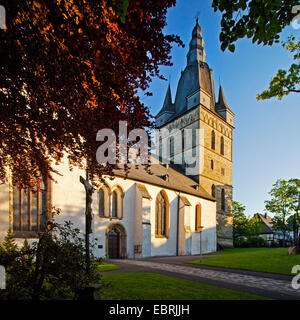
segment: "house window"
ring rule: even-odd
[[[36,236],[34,233],[40,232],[45,230],[46,225],[47,205],[48,199],[47,186],[43,182],[39,189],[20,189],[16,187],[13,187],[13,232],[16,237],[32,236]]]
[[[215,185],[212,185],[211,190],[211,194],[214,198],[215,196]]]
[[[221,194],[221,210],[225,210],[225,191],[226,190],[222,189]]]
[[[113,191],[112,196],[112,209],[111,216],[113,217],[117,217],[118,209],[118,196],[116,191]]]
[[[215,149],[215,134],[214,129],[211,133],[211,147],[214,151]]]
[[[211,160],[211,169],[214,170],[214,162],[215,161]]]
[[[225,175],[225,169],[223,168],[221,168],[221,174],[224,175]]]
[[[166,195],[162,190],[158,195],[156,199],[156,214],[155,229],[155,233],[156,237],[168,237],[168,229],[169,221],[168,223],[169,215],[169,207]]]
[[[222,135],[220,142],[220,152],[223,156],[224,154],[224,139]]]
[[[200,232],[201,230],[201,205],[199,204],[197,204],[195,210],[195,230],[196,232]]]

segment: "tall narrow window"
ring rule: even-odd
[[[214,170],[214,162],[215,161],[211,160],[211,169]]]
[[[13,187],[13,231],[16,235],[16,237],[21,237],[26,236],[26,233],[43,231],[45,230],[45,226],[47,210],[47,203],[48,199],[47,192],[47,186],[42,182],[39,189],[18,189],[17,187]],[[20,232],[25,233],[21,234]]]
[[[174,136],[171,136],[169,140],[169,150],[170,162],[173,163],[174,163],[174,149],[175,147]]]
[[[101,189],[99,191],[99,215],[101,216],[105,216],[105,202],[104,204],[105,200],[104,191],[105,190]]]
[[[211,133],[211,147],[214,151],[215,149],[215,134],[214,129]]]
[[[181,130],[182,138],[182,166],[185,167],[185,161],[184,157],[185,147],[185,135],[184,137],[185,133],[185,130],[183,130],[185,129]]]
[[[156,208],[155,235],[159,237],[167,237],[168,235],[168,210],[169,210],[167,201],[166,197],[163,192],[160,192],[157,197],[156,200]]]
[[[215,185],[213,184],[211,188],[211,193],[214,198],[215,196]]]
[[[118,199],[117,192],[115,191],[113,191],[112,196],[112,217],[117,217],[118,207]]]
[[[201,230],[201,205],[199,204],[197,204],[195,210],[195,230],[196,232],[200,232]]]
[[[221,196],[221,210],[225,210],[225,191],[226,190],[222,189]]]
[[[192,129],[192,149],[193,147],[192,152],[192,156],[194,157],[196,156],[197,140],[197,131],[196,129]]]
[[[159,161],[162,161],[162,138],[160,135],[159,140]]]
[[[222,135],[220,142],[220,152],[223,156],[224,154],[224,139]]]

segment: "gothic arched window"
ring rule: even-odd
[[[214,151],[215,149],[215,132],[216,131],[212,130],[211,135],[211,147]]]
[[[224,139],[222,135],[220,142],[220,152],[223,156],[224,154]]]
[[[221,210],[225,210],[225,191],[226,190],[222,189],[221,196]]]
[[[100,216],[105,217],[109,217],[110,213],[109,214],[110,190],[109,186],[104,183],[101,187],[98,192],[98,201],[99,199],[98,206],[98,212]]]
[[[200,231],[201,223],[201,205],[199,204],[197,204],[195,208],[195,230],[196,232],[200,232],[201,230]]]
[[[169,206],[168,202],[167,197],[164,191],[161,191],[158,195],[156,199],[156,206],[155,227],[155,236],[158,237],[168,237],[169,221]]]
[[[104,190],[101,188],[99,191],[99,214],[100,216],[104,216],[105,214],[105,199]]]
[[[48,205],[50,195],[47,189],[48,183],[43,179],[40,183],[39,188],[29,189],[31,188],[20,189],[13,185],[12,197],[13,207],[13,233],[18,237],[25,237],[31,233],[35,235],[39,231],[44,231],[46,226],[47,215]]]
[[[117,217],[118,209],[118,196],[116,191],[113,191],[112,194],[112,211],[111,216],[113,217]]]
[[[211,193],[214,198],[215,196],[215,185],[213,184],[211,189]]]
[[[123,203],[125,194],[123,188],[118,185],[112,187],[111,200],[111,217],[116,218],[122,219],[123,217]]]

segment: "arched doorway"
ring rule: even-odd
[[[121,225],[118,223],[114,223],[109,226],[106,231],[106,254],[108,258],[113,259],[122,259],[126,258],[127,254],[126,245],[127,240],[126,239],[126,235],[125,228]]]

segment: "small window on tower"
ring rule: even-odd
[[[222,135],[220,143],[220,152],[223,156],[224,154],[224,139]]]
[[[215,134],[214,129],[211,133],[211,147],[214,151],[215,149]]]
[[[214,170],[214,162],[215,161],[211,160],[211,169]]]

